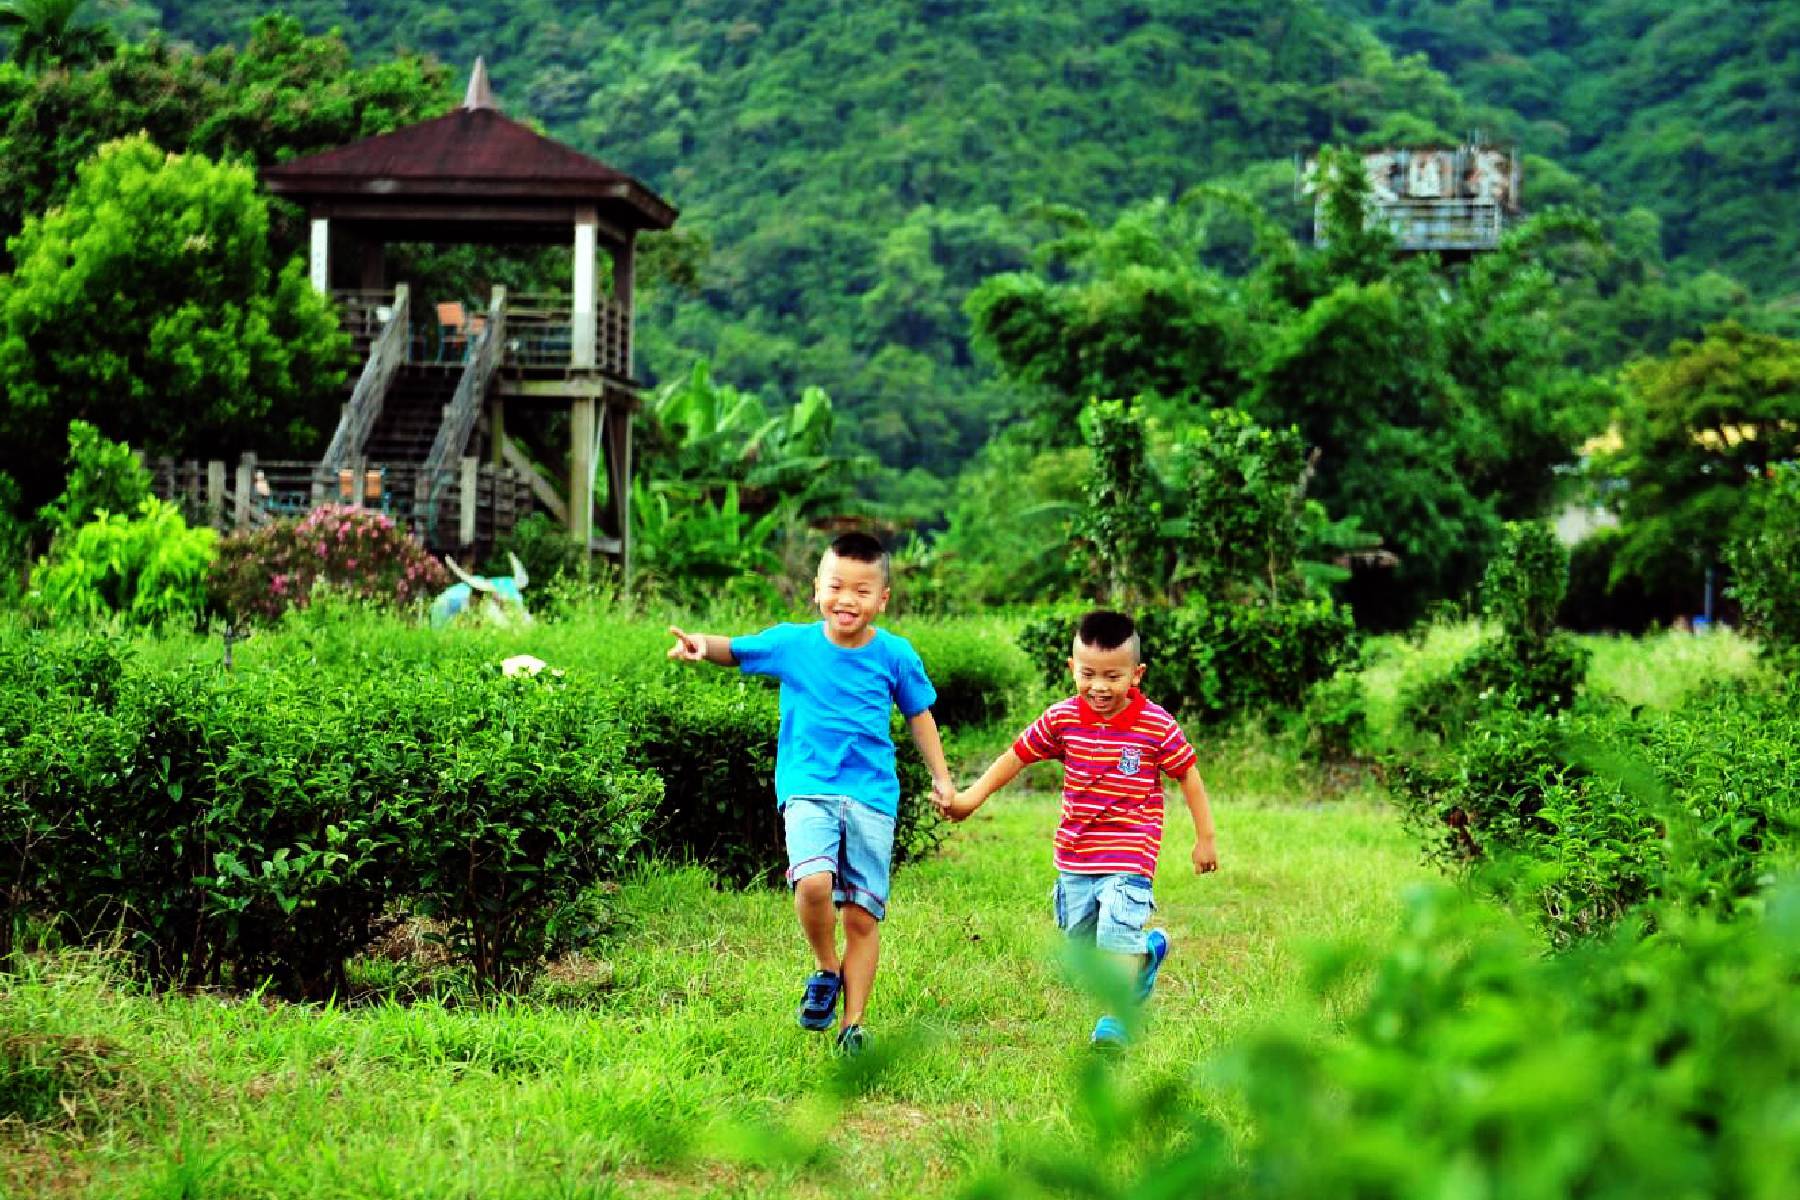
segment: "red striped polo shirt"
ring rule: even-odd
[[[1055,758],[1065,765],[1062,816],[1054,838],[1056,869],[1079,874],[1133,873],[1153,877],[1160,845],[1164,808],[1159,771],[1179,780],[1198,758],[1172,716],[1133,688],[1125,706],[1111,717],[1102,717],[1079,695],[1050,706],[1015,742],[1012,749],[1024,764]]]

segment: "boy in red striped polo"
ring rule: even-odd
[[[1172,716],[1137,690],[1145,671],[1134,622],[1122,613],[1095,610],[1080,620],[1069,664],[1077,694],[1048,708],[970,789],[938,807],[950,819],[961,822],[1030,763],[1056,758],[1064,764],[1063,814],[1055,834],[1055,915],[1066,936],[1117,956],[1135,973],[1137,1001],[1147,1000],[1170,944],[1163,930],[1144,930],[1153,905],[1152,884],[1161,839],[1164,810],[1161,775],[1177,779],[1198,834],[1191,861],[1197,874],[1216,871],[1218,860],[1210,808],[1194,752]],[[1123,1025],[1111,1014],[1101,1016],[1091,1036],[1096,1047],[1121,1047],[1127,1039]]]

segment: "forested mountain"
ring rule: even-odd
[[[1576,168],[1602,187],[1618,206],[1645,205],[1661,217],[1666,254],[1689,269],[1720,268],[1774,298],[1800,298],[1800,6],[1783,0],[1432,0],[1329,0],[1333,10],[1363,21],[1398,54],[1422,53],[1452,80],[1492,131]]]
[[[1467,123],[1458,98],[1443,78],[1417,64],[1398,63],[1367,32],[1311,2],[1155,0],[1122,6],[1114,0],[754,3],[738,0],[667,0],[570,8],[540,0],[472,14],[406,0],[295,0],[289,8],[315,32],[337,25],[365,58],[404,48],[425,50],[462,69],[485,54],[502,106],[649,182],[683,209],[682,228],[703,231],[713,247],[700,297],[652,310],[643,322],[647,367],[665,377],[705,353],[721,379],[791,397],[809,383],[825,387],[846,417],[843,432],[896,466],[927,465],[944,474],[980,444],[1002,402],[988,372],[972,365],[961,303],[986,275],[1023,265],[1033,238],[1019,221],[1036,203],[1072,204],[1108,218],[1129,204],[1241,175],[1297,227],[1304,215],[1291,194],[1291,155],[1324,141],[1452,135]],[[169,3],[162,18],[171,35],[200,42],[239,38],[262,4]]]
[[[1527,203],[1578,205],[1605,221],[1609,252],[1570,295],[1588,367],[1606,367],[1751,306],[1736,278],[1757,281],[1766,297],[1783,291],[1796,244],[1794,19],[1777,5],[1695,0],[1669,12],[1647,0],[1388,4],[1381,0],[1052,0],[1032,3],[665,0],[571,8],[530,0],[481,16],[412,0],[293,0],[286,7],[315,33],[337,27],[365,63],[408,49],[431,53],[457,73],[485,54],[503,107],[643,178],[683,209],[681,228],[712,248],[694,292],[652,294],[642,324],[643,367],[666,379],[705,355],[719,378],[778,399],[821,385],[838,401],[840,437],[895,465],[949,477],[1021,398],[971,355],[964,298],[985,277],[1024,266],[1048,229],[1032,217],[1047,205],[1072,205],[1104,223],[1133,205],[1221,182],[1250,193],[1274,219],[1298,231],[1308,216],[1293,194],[1292,154],[1321,143],[1448,140],[1480,127],[1528,152]],[[126,38],[165,35],[202,46],[242,41],[263,4],[181,1],[105,14]]]

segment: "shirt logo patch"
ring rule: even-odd
[[[1139,748],[1134,746],[1122,748],[1120,755],[1119,766],[1120,773],[1127,776],[1133,776],[1137,774],[1141,765],[1141,756]]]

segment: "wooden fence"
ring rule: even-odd
[[[157,497],[180,505],[190,523],[207,525],[223,532],[254,528],[279,518],[299,516],[322,504],[345,504],[385,512],[435,552],[486,553],[535,508],[531,485],[518,471],[465,457],[436,472],[412,463],[390,464],[357,460],[333,470],[314,462],[262,461],[247,453],[232,467],[221,461],[158,459],[147,462]]]

